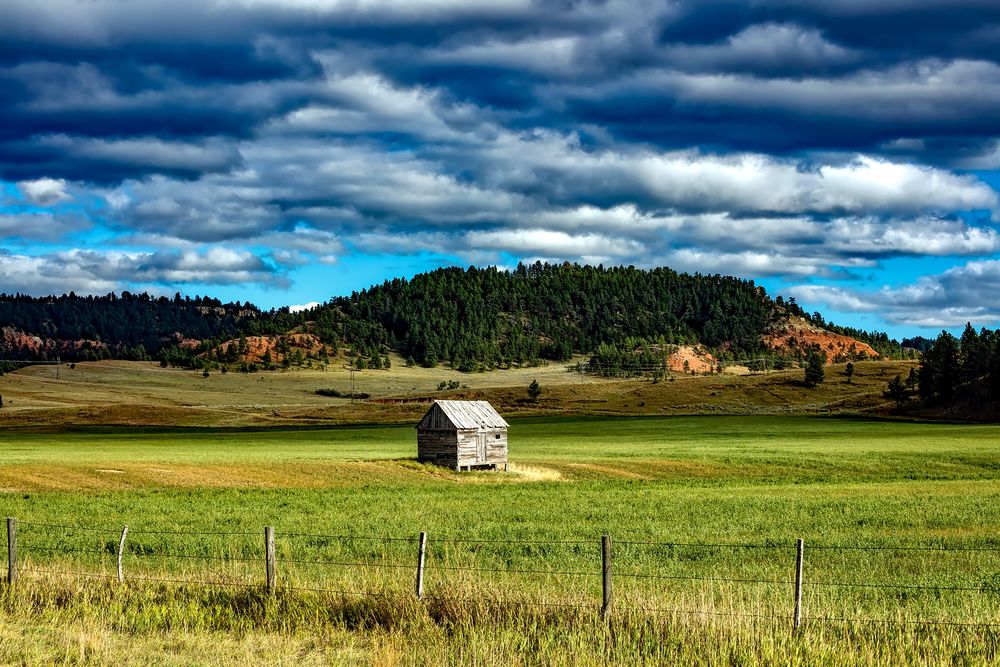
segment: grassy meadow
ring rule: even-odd
[[[842,364],[827,367],[827,381],[813,389],[804,389],[802,369],[748,375],[737,366],[719,375],[674,374],[660,383],[643,380],[610,380],[569,372],[565,363],[481,373],[462,373],[446,367],[429,368],[407,367],[395,356],[391,370],[363,370],[354,373],[354,390],[370,395],[372,400],[355,402],[315,394],[318,388],[348,393],[352,387],[351,375],[341,359],[327,367],[295,368],[285,371],[248,374],[211,372],[207,378],[200,372],[162,367],[152,362],[102,361],[62,366],[58,373],[54,366],[34,366],[0,376],[0,428],[48,425],[61,428],[68,424],[227,427],[372,423],[416,423],[432,398],[488,399],[505,415],[521,416],[562,415],[697,415],[701,414],[784,415],[886,412],[891,406],[883,394],[889,379],[898,374],[906,376],[913,362],[858,362],[849,382]],[[535,379],[544,389],[539,401],[527,401],[526,388]],[[440,390],[442,382],[457,388]]]
[[[1000,622],[1000,427],[812,416],[573,416],[512,418],[510,473],[457,473],[416,463],[413,425],[360,425],[329,428],[20,428],[0,431],[0,507],[17,519],[23,578],[15,588],[0,587],[0,605],[7,621],[0,630],[0,663],[152,661],[164,664],[242,664],[264,653],[283,664],[632,664],[638,660],[692,664],[982,664],[999,660],[996,623]],[[805,539],[804,628],[790,632],[795,538]],[[613,539],[615,605],[610,619],[601,620],[600,535]],[[264,591],[263,526],[275,526],[279,591],[273,598]],[[418,532],[429,533],[424,602],[412,599]],[[123,586],[114,580],[118,542],[122,525],[129,525]]]

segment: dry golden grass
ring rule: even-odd
[[[855,624],[807,624],[801,632],[791,632],[787,619],[755,619],[727,616],[617,612],[604,621],[593,611],[498,605],[489,595],[476,598],[440,597],[418,604],[407,598],[361,600],[331,596],[283,595],[271,600],[265,594],[134,587],[115,590],[111,585],[53,582],[2,596],[7,622],[0,626],[0,659],[4,664],[135,665],[233,665],[256,664],[293,665],[624,665],[647,664],[706,665],[993,665],[998,657],[998,635],[988,628],[932,627]]]
[[[564,364],[479,373],[461,373],[445,368],[405,367],[397,357],[391,370],[356,372],[354,390],[370,394],[373,400],[355,402],[316,395],[315,389],[351,390],[350,372],[333,364],[326,370],[306,369],[250,374],[212,372],[207,379],[197,372],[162,368],[151,362],[92,362],[63,367],[57,380],[53,366],[28,367],[0,378],[0,395],[4,397],[0,426],[88,424],[228,426],[297,424],[414,422],[426,409],[426,401],[439,397],[492,400],[504,414],[623,414],[799,414],[885,410],[889,407],[882,395],[888,380],[897,374],[905,375],[914,364],[903,362],[858,362],[853,382],[847,384],[842,365],[827,367],[827,381],[813,390],[803,387],[801,369],[757,375],[730,373],[705,376],[675,375],[673,380],[653,383],[648,380],[610,380],[569,373]],[[526,387],[536,378],[544,390],[539,401],[528,401]],[[437,388],[441,381],[459,382],[460,389],[440,392]]]

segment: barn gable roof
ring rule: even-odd
[[[422,426],[435,407],[439,408],[456,428],[461,429],[496,428],[508,428],[509,424],[504,420],[488,401],[436,400],[433,405],[417,427]]]

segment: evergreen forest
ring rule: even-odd
[[[772,298],[752,281],[726,276],[679,273],[668,268],[610,267],[537,263],[506,270],[495,268],[443,268],[406,279],[395,279],[327,302],[312,309],[293,313],[287,308],[263,311],[249,303],[224,303],[211,297],[161,297],[123,292],[119,295],[38,297],[0,294],[0,358],[29,361],[55,358],[70,361],[99,358],[154,359],[187,366],[226,341],[258,335],[276,335],[307,330],[332,348],[347,347],[358,359],[376,359],[394,349],[410,362],[432,367],[445,362],[463,371],[568,359],[576,353],[648,366],[650,352],[668,345],[702,344],[721,360],[759,357],[774,354],[763,346],[759,336],[781,318],[798,317],[868,343],[886,356],[898,356],[903,348],[884,333],[845,329],[824,321],[820,313],[806,314],[792,299]]]
[[[923,352],[920,368],[916,378],[916,390],[925,405],[949,407],[961,404],[973,409],[1000,400],[1000,330],[992,330],[984,328],[978,331],[968,323],[959,339],[944,330]]]

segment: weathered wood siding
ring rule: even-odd
[[[502,429],[464,430],[419,428],[418,433],[418,459],[423,462],[429,462],[448,467],[487,465],[502,466],[507,463],[508,451],[507,432]],[[485,457],[481,457],[479,441],[480,433],[485,439]]]
[[[427,462],[453,468],[458,466],[458,434],[454,428],[446,429],[418,428],[418,461]]]
[[[502,466],[507,462],[507,437],[506,432],[500,429],[481,429],[479,430],[466,430],[458,431],[458,465],[469,466],[494,464]],[[481,434],[485,439],[485,456],[480,456],[479,438]]]
[[[422,420],[418,428],[425,429],[456,431],[455,427],[441,408],[435,403]]]

